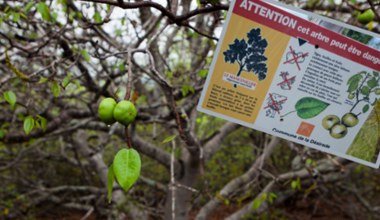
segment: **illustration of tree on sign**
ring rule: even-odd
[[[267,66],[265,62],[267,59],[264,55],[266,49],[268,45],[266,39],[261,36],[261,28],[255,28],[247,33],[248,41],[247,43],[245,39],[239,40],[240,39],[235,39],[234,43],[229,45],[229,49],[223,52],[225,58],[225,62],[228,62],[232,64],[236,62],[239,64],[239,70],[237,73],[238,78],[243,71],[255,73],[260,81],[265,79],[267,71]],[[233,87],[238,87],[235,83]]]

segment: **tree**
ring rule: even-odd
[[[224,219],[260,218],[261,213],[271,219],[289,218],[308,207],[302,214],[310,218],[321,210],[362,219],[378,217],[378,182],[380,178],[378,171],[359,166],[251,129],[247,129],[230,122],[198,113],[196,108],[218,39],[215,33],[221,26],[229,1],[135,1],[97,0],[47,0],[43,1],[0,1],[0,183],[0,219],[62,219],[66,218],[139,219]],[[127,146],[128,141],[141,156],[142,168],[140,177],[127,193],[115,184],[111,205],[107,199],[107,171],[116,153]],[[98,104],[104,97],[112,97],[119,101],[127,98],[134,102],[138,112],[136,119],[127,129],[118,123],[108,126],[100,121],[97,115]],[[316,6],[310,10],[325,11],[327,15],[345,18],[357,7],[370,7],[369,3],[338,7],[331,1],[326,1],[327,6]],[[257,42],[265,43],[258,30],[253,29],[246,40],[238,40],[239,44],[246,44],[253,58],[261,54],[254,55],[252,45],[258,48]],[[245,59],[245,69],[252,69],[262,80],[266,76],[257,72],[258,65]],[[244,59],[236,57],[235,63]],[[368,210],[368,214],[360,210]]]
[[[261,28],[254,28],[247,33],[248,42],[243,39],[241,40],[235,39],[234,43],[229,45],[229,49],[223,52],[225,58],[225,62],[228,62],[234,64],[236,61],[239,65],[239,69],[237,74],[238,78],[243,71],[252,72],[257,75],[259,80],[265,80],[267,71],[267,66],[265,62],[267,59],[264,54],[265,50],[268,45],[267,41],[261,35]],[[233,86],[236,87],[236,84]]]

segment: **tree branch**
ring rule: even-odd
[[[169,154],[158,147],[146,141],[136,134],[132,135],[132,140],[134,148],[145,155],[155,159],[156,160],[161,164],[165,166],[169,171],[170,167],[170,154]],[[182,168],[182,167],[181,163],[177,160],[175,162],[175,173],[176,175],[180,175]]]
[[[105,4],[112,5],[125,9],[149,8],[153,8],[159,11],[165,16],[169,18],[172,22],[178,24],[176,25],[182,26],[183,22],[187,23],[186,21],[191,18],[197,15],[202,14],[209,13],[222,10],[228,10],[229,6],[228,5],[218,4],[202,8],[200,8],[193,10],[186,14],[182,15],[176,15],[169,9],[168,9],[161,5],[161,4],[149,1],[129,2],[125,2],[121,3],[116,1],[110,0],[79,0],[81,1],[88,2],[101,3]]]
[[[197,220],[204,220],[208,218],[209,214],[213,211],[222,203],[220,197],[224,198],[229,199],[235,191],[243,186],[248,182],[259,176],[260,172],[260,167],[263,161],[268,157],[269,157],[279,142],[280,139],[272,135],[272,139],[268,145],[269,146],[265,146],[266,150],[261,156],[259,156],[249,170],[244,174],[234,179],[224,186],[222,190],[220,191],[219,196],[214,197],[213,199],[209,201],[206,205],[202,207],[200,211],[196,217]]]
[[[221,144],[225,137],[232,133],[233,132],[241,126],[239,125],[231,122],[227,122],[213,135],[211,139],[210,139],[205,143],[203,148],[204,152],[204,160],[207,161],[214,155],[214,153],[223,145]]]
[[[227,220],[235,220],[242,219],[243,216],[256,214],[261,212],[268,208],[270,204],[267,201],[263,202],[259,209],[256,210],[252,208],[255,199],[260,199],[264,193],[273,192],[273,188],[275,187],[276,183],[281,183],[285,182],[289,180],[300,178],[301,179],[310,178],[310,172],[308,168],[303,169],[298,171],[294,171],[282,174],[267,184],[263,191],[258,194],[254,200],[247,204],[241,209],[228,217]],[[320,160],[316,168],[314,169],[320,173],[334,172],[338,171],[340,176],[341,177],[347,176],[348,172],[344,173],[340,172],[341,168],[340,164],[338,165],[332,160],[328,159]],[[325,182],[329,182],[336,181],[336,174],[331,176],[327,176],[322,180]],[[348,162],[343,159],[338,158],[339,162],[344,163]],[[281,198],[281,202],[284,200],[283,195],[279,198]],[[294,194],[294,190],[292,194]]]

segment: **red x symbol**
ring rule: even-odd
[[[284,62],[283,64],[286,64],[294,61],[296,64],[299,71],[302,69],[300,68],[298,60],[301,58],[303,58],[309,55],[307,54],[309,53],[302,54],[298,56],[297,55],[294,50],[293,50],[291,46],[290,45],[290,50],[293,58]]]
[[[276,85],[280,85],[280,86],[285,84],[287,85],[289,90],[291,90],[291,86],[296,77],[297,76],[290,77],[292,78],[287,78],[286,72],[281,72],[284,74],[280,75],[283,77],[284,81],[281,82]]]
[[[270,104],[269,104],[265,107],[264,108],[264,109],[271,108],[277,112],[279,115],[280,113],[280,107],[281,107],[280,105],[284,103],[286,100],[287,102],[287,98],[285,98],[279,101],[275,101],[275,99],[274,99],[272,94],[270,92],[269,97],[271,100]]]

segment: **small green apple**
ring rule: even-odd
[[[102,121],[107,124],[113,124],[115,121],[113,114],[114,109],[117,103],[116,102],[113,98],[104,98],[100,103],[98,107],[98,115],[101,120]]]
[[[113,117],[120,123],[126,126],[133,122],[137,114],[137,111],[133,103],[129,101],[123,100],[124,101],[120,101],[116,106],[113,112]]]

